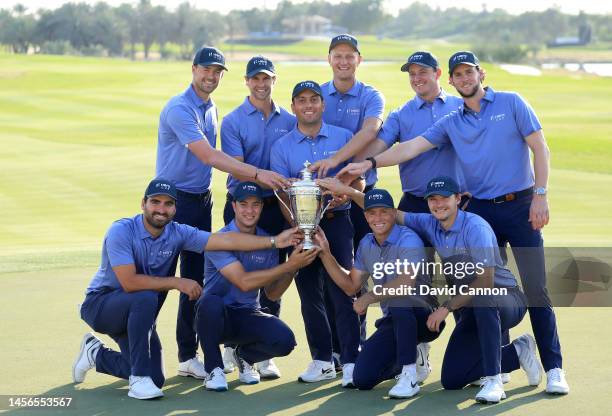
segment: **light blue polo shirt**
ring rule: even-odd
[[[456,256],[467,258],[475,264],[480,262],[484,268],[494,267],[494,286],[511,288],[517,286],[516,280],[512,273],[504,264],[501,258],[496,237],[490,225],[481,217],[475,214],[459,210],[454,223],[448,231],[443,228],[438,220],[431,214],[417,213],[406,213],[404,217],[404,225],[409,227],[431,243],[443,261]]]
[[[241,105],[235,109],[224,118],[221,127],[221,143],[223,152],[233,157],[242,157],[244,162],[262,169],[270,170],[270,151],[273,143],[293,129],[296,124],[296,117],[274,103],[270,116],[266,119],[263,113],[253,106],[247,97]],[[240,180],[228,174],[227,183],[228,190],[232,195]],[[274,195],[272,191],[264,188],[264,196]]]
[[[216,145],[217,125],[217,109],[211,97],[206,103],[195,93],[191,84],[184,92],[170,99],[160,114],[158,133],[158,140],[156,170],[156,176],[173,181],[179,190],[192,193],[203,193],[210,188],[212,172],[211,166],[205,165],[187,148],[188,144],[205,138],[214,149]]]
[[[362,129],[364,121],[369,118],[377,118],[383,120],[385,100],[383,95],[376,89],[357,80],[352,88],[344,94],[337,91],[332,81],[322,84],[321,87],[325,104],[325,109],[323,115],[323,120],[325,123],[344,128],[355,134]],[[372,170],[366,173],[366,185],[371,185],[377,182],[376,170]]]
[[[397,258],[402,261],[405,259],[410,263],[417,264],[425,261],[426,255],[423,242],[415,232],[407,227],[396,224],[385,241],[380,246],[372,232],[366,234],[360,243],[356,253],[353,268],[362,272],[367,272],[372,278],[375,285],[382,285],[395,279],[398,275],[394,274],[390,275],[385,273],[382,277],[376,279],[376,274],[375,265],[382,263],[395,263]],[[415,285],[418,294],[418,287],[421,285],[431,286],[431,277],[426,274],[417,274]],[[379,303],[385,317],[388,314],[389,300],[386,300]],[[422,297],[427,301],[429,301],[429,297]]]
[[[143,215],[140,214],[130,218],[124,218],[114,222],[106,233],[103,243],[101,265],[88,286],[86,293],[100,291],[109,289],[113,290],[122,288],[112,268],[117,266],[134,264],[136,273],[160,277],[167,277],[177,255],[183,250],[203,253],[211,233],[183,224],[177,223],[173,221],[167,224],[160,235],[155,240],[143,225]]]
[[[487,86],[485,95],[481,100],[481,111],[477,114],[465,106],[438,121],[422,135],[435,146],[443,146],[451,142],[458,156],[465,179],[466,190],[478,199],[490,199],[509,193],[524,190],[534,185],[534,174],[525,137],[541,129],[541,125],[533,110],[525,100],[515,92],[497,92]]]
[[[442,90],[432,103],[428,102],[417,96],[389,114],[378,135],[378,139],[384,141],[388,148],[397,142],[401,143],[411,140],[424,132],[438,120],[451,112],[457,110],[463,103],[463,99],[448,95]],[[454,149],[451,144],[445,144],[421,154],[415,158],[399,165],[399,171],[403,191],[421,197],[425,195],[428,182],[435,176],[447,176],[455,179],[462,190],[464,186],[463,175]]]
[[[328,124],[323,122],[320,131],[316,137],[307,137],[296,127],[273,144],[270,159],[270,169],[288,178],[300,178],[299,174],[304,168],[304,162],[308,161],[311,163],[331,157],[351,139],[352,133],[348,130]],[[351,161],[348,160],[328,172],[328,176],[333,176]],[[350,202],[336,208],[332,211],[337,211],[350,208]],[[317,177],[315,173],[312,177]]]
[[[222,275],[221,270],[225,267],[236,262],[240,262],[246,272],[269,269],[278,265],[278,249],[265,249],[267,250],[245,251],[210,251],[205,253],[205,277],[204,281],[203,294],[214,294],[222,297],[226,306],[237,308],[259,308],[259,289],[255,289],[247,292],[243,292]],[[240,232],[235,222],[236,221],[232,221],[218,232]],[[270,235],[258,227],[256,229],[256,235],[261,236],[266,236]]]

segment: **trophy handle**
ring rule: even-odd
[[[326,206],[324,208],[320,213],[318,216],[317,220],[317,224],[318,224],[325,213],[329,207],[333,200],[333,199],[334,198],[330,199]]]
[[[282,205],[285,207],[289,214],[292,220],[293,221],[295,222],[296,220],[292,212],[292,211],[277,193],[276,189],[273,190],[273,191],[275,195]]]

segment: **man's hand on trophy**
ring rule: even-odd
[[[297,227],[293,227],[282,232],[275,237],[275,244],[277,248],[284,248],[297,245],[301,243],[304,237],[303,231]]]
[[[303,250],[303,244],[299,244],[291,253],[287,260],[288,264],[292,270],[297,271],[302,268],[312,263],[317,257],[321,249],[316,247],[308,250]]]
[[[269,170],[257,169],[257,175],[256,180],[262,184],[272,189],[283,189],[291,185],[291,181],[279,174],[275,172]]]
[[[371,169],[372,164],[369,160],[365,160],[365,161],[353,163],[350,163],[339,171],[335,176],[344,183],[349,184],[359,177],[364,175],[367,171]]]
[[[328,210],[334,209],[340,206],[349,202],[350,198],[346,195],[338,195],[332,194],[332,199],[329,204]]]
[[[327,176],[329,170],[336,168],[338,164],[332,157],[327,159],[320,160],[308,166],[308,169],[312,172],[316,172],[318,178],[323,178]]]
[[[353,188],[345,184],[336,178],[325,178],[323,179],[316,179],[315,181],[317,185],[325,189],[324,194],[327,195],[329,194],[337,196],[345,196],[350,194],[353,190]]]
[[[321,256],[330,255],[331,253],[329,243],[324,232],[320,226],[317,226],[317,230],[315,234],[314,233],[314,238],[316,245],[320,248],[320,252],[318,254]]]

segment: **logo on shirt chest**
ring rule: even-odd
[[[267,259],[266,256],[262,255],[252,255],[251,257],[251,261],[255,262],[253,263],[261,264],[265,263],[266,259]]]
[[[158,255],[158,256],[163,257],[168,257],[172,256],[173,252],[173,250],[159,250]]]
[[[289,130],[281,128],[276,128],[275,127],[274,132],[278,134],[283,134],[283,135],[288,133]]]
[[[490,118],[491,121],[495,121],[496,122],[504,120],[505,116],[505,113],[501,113],[503,114],[492,115]]]
[[[348,108],[347,107],[346,112],[349,116],[359,116],[360,114],[360,108]]]

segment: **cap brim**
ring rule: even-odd
[[[451,74],[453,70],[458,66],[463,64],[466,65],[474,67],[476,67],[480,64],[477,64],[469,62],[460,62],[454,65],[455,66],[450,67],[449,71]]]
[[[151,197],[161,195],[165,195],[175,200],[178,198],[176,196],[166,192],[155,192],[157,193],[152,193],[145,196],[147,197]]]
[[[264,73],[272,77],[277,75],[273,72],[269,70],[265,69],[256,69],[258,70],[251,71],[251,72],[246,74],[247,79],[248,78],[251,78],[260,73]]]
[[[360,53],[359,49],[352,43],[349,41],[344,40],[340,41],[334,42],[330,44],[328,52],[331,52],[332,49],[341,44],[346,44],[352,47],[354,51]]]
[[[429,68],[436,69],[430,65],[424,64],[425,63],[412,62],[408,62],[401,66],[401,72],[408,72],[409,70],[410,65],[411,65],[415,64],[426,68]]]
[[[303,88],[299,90],[292,94],[292,99],[294,98],[303,92],[307,90],[309,90],[311,91],[322,98],[323,98],[322,93],[311,88]]]
[[[425,193],[424,199],[426,199],[434,195],[440,195],[446,197],[448,197],[455,194],[454,192],[450,191],[434,191],[426,194]]]
[[[204,66],[209,66],[216,65],[221,67],[225,70],[228,71],[228,69],[224,64],[219,62],[214,61],[212,62],[202,62],[197,64],[197,65]]]
[[[260,195],[246,194],[248,195],[243,195],[239,197],[234,197],[233,200],[237,202],[241,202],[250,197],[254,197],[258,199],[259,200],[263,200],[263,197]]]
[[[390,208],[394,209],[396,207],[383,203],[374,203],[374,204],[366,206],[364,209],[366,212],[368,209],[382,207],[386,208]]]

